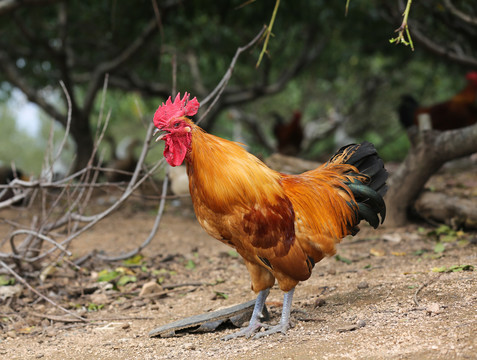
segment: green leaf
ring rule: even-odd
[[[98,305],[93,303],[89,303],[87,307],[87,310],[90,311],[97,311],[103,308],[104,306],[104,304],[100,304]]]
[[[423,235],[427,235],[428,233],[427,229],[423,228],[424,227],[419,227],[417,231],[419,234]]]
[[[222,292],[215,291],[216,296],[217,298],[228,299],[229,296],[226,294]]]
[[[129,266],[140,265],[143,259],[143,256],[139,254],[136,254],[136,255],[130,258],[123,261],[123,264]]]
[[[112,281],[117,278],[120,274],[118,271],[104,270],[100,272],[99,272],[97,280],[97,282],[108,282]]]
[[[238,258],[239,256],[239,254],[234,250],[229,250],[228,253],[229,256],[233,258]]]
[[[188,261],[185,266],[186,269],[190,269],[191,270],[196,268],[196,265],[194,261],[192,260],[188,260]]]
[[[444,234],[451,235],[455,235],[456,232],[451,228],[447,225],[440,225],[435,231],[436,234],[439,235]]]
[[[426,252],[426,250],[422,249],[418,250],[413,253],[413,255],[418,256],[420,256]]]
[[[441,236],[440,239],[441,242],[455,242],[457,239],[458,238],[457,235],[446,234],[446,235]]]
[[[128,275],[122,275],[117,282],[117,286],[123,286],[127,284],[128,283],[135,282],[137,281],[137,277],[136,276]]]
[[[344,262],[344,263],[348,264],[348,265],[352,263],[352,261],[351,260],[346,258],[339,255],[336,255],[335,258],[338,261]]]
[[[434,252],[438,254],[443,253],[445,250],[445,245],[442,243],[441,242],[437,243],[434,247]]]
[[[444,273],[442,272],[447,272],[447,268],[444,266],[442,267],[436,267],[432,269],[433,272]]]
[[[13,285],[15,284],[15,279],[7,276],[5,275],[0,275],[0,286],[4,286]]]
[[[444,266],[442,267],[437,267],[432,269],[433,272],[451,272],[470,271],[474,271],[474,266],[472,265],[466,264],[468,265],[457,265],[451,266],[448,268]]]

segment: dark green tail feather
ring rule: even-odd
[[[386,207],[383,198],[387,190],[386,182],[388,175],[382,160],[378,155],[374,145],[368,142],[364,142],[361,144],[352,144],[341,148],[331,159],[329,163],[343,163],[353,165],[358,169],[359,173],[367,175],[369,180],[364,183],[356,179],[346,184],[350,189],[354,196],[358,207],[358,221],[365,220],[376,229],[384,221],[386,214]],[[378,215],[382,218],[380,221]],[[352,173],[347,175],[353,175]]]

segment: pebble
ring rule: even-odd
[[[161,292],[163,290],[161,286],[155,281],[151,281],[146,283],[142,286],[141,292],[140,290],[139,296],[142,296],[150,294],[157,293]]]
[[[369,287],[369,284],[365,281],[363,281],[361,282],[357,285],[358,290],[359,289],[365,289]]]
[[[365,325],[366,327],[366,321],[361,319],[357,321],[357,326],[360,328],[364,327]]]
[[[192,343],[185,343],[184,345],[183,343],[183,348],[186,350],[195,350],[196,348],[194,344]]]
[[[321,299],[317,299],[314,304],[315,309],[317,307],[321,307],[325,305],[326,303],[326,301],[325,300],[320,298]]]

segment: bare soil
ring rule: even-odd
[[[191,333],[171,338],[148,338],[148,332],[157,327],[182,318],[245,302],[256,297],[250,290],[248,273],[243,263],[229,248],[208,236],[196,221],[190,204],[185,198],[180,205],[168,204],[159,232],[151,244],[142,251],[143,258],[133,264],[103,262],[94,258],[83,264],[80,272],[63,261],[43,273],[44,278],[25,278],[36,288],[59,304],[87,318],[88,322],[77,322],[68,315],[42,300],[21,285],[18,294],[1,300],[0,313],[0,359],[296,359],[477,359],[477,271],[442,271],[458,265],[477,265],[476,233],[466,232],[448,237],[443,249],[436,251],[436,236],[428,233],[434,228],[420,229],[416,226],[394,229],[383,227],[376,231],[364,225],[357,236],[344,239],[339,246],[339,258],[326,259],[317,265],[311,278],[296,287],[292,317],[295,326],[285,335],[280,334],[256,340],[240,339],[224,342],[221,338],[237,329],[225,328],[209,333]],[[111,254],[135,249],[147,236],[155,219],[155,202],[133,200],[72,244],[72,251],[76,259],[95,249]],[[97,282],[102,270],[115,270],[136,277],[135,281],[114,288],[111,282]],[[283,293],[275,287],[269,296],[267,305],[272,315],[271,324],[279,319]],[[154,296],[139,296],[142,285],[156,279],[164,288]],[[22,210],[15,209],[6,215],[19,219]],[[0,232],[4,234],[8,229],[7,224],[0,224]]]

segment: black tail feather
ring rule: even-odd
[[[387,190],[386,182],[388,175],[382,160],[378,155],[374,145],[368,142],[364,142],[361,144],[354,144],[343,147],[331,158],[330,163],[336,163],[349,164],[355,166],[359,172],[354,180],[346,184],[353,194],[358,206],[358,210],[359,220],[366,220],[369,224],[375,228],[384,221],[386,214],[386,207],[383,198]],[[363,173],[367,176],[367,180],[361,182]],[[382,220],[379,221],[378,213]],[[354,174],[347,174],[352,176]]]
[[[360,218],[365,220],[372,226],[376,229],[379,226],[380,222],[376,212],[372,207],[365,204],[366,203],[358,202],[358,211]]]

